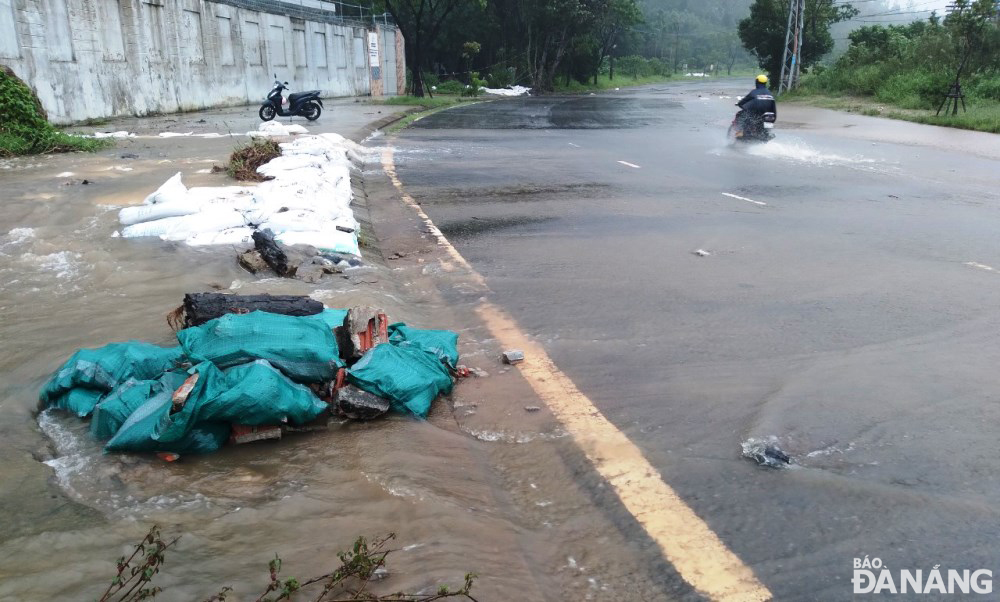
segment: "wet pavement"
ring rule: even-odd
[[[895,570],[1000,569],[996,554],[1000,477],[995,434],[1000,412],[1000,250],[995,235],[1000,217],[1000,137],[781,105],[776,140],[763,146],[730,146],[724,135],[742,87],[739,82],[697,82],[581,97],[516,99],[451,109],[421,120],[394,141],[397,170],[407,190],[487,282],[490,300],[510,312],[609,419],[635,442],[666,480],[780,600],[851,600],[853,560],[869,555]],[[741,444],[751,438],[773,439],[793,460],[788,469],[764,469],[741,457]],[[607,512],[625,526],[629,518],[611,504]]]

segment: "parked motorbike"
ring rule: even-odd
[[[730,140],[746,142],[767,142],[775,138],[771,130],[773,129],[776,121],[776,113],[768,112],[761,114],[751,114],[746,111],[741,110],[736,115],[729,129],[728,135]]]
[[[314,121],[320,117],[323,107],[322,101],[319,96],[320,91],[316,90],[290,94],[286,99],[281,92],[287,89],[288,82],[281,82],[275,74],[275,81],[273,86],[259,110],[259,116],[264,122],[272,120],[277,116],[286,117],[301,116],[310,121]]]

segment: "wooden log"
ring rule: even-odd
[[[294,316],[306,316],[320,314],[324,308],[323,303],[304,296],[274,296],[266,294],[258,295],[233,295],[218,293],[189,293],[184,296],[183,310],[185,327],[198,326],[210,320],[232,313],[240,314],[258,311]]]
[[[287,255],[278,244],[273,233],[269,230],[263,231],[255,231],[252,235],[256,249],[264,260],[279,276],[286,277],[294,277],[298,265],[290,265],[289,260]]]

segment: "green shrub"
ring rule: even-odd
[[[515,81],[514,67],[510,67],[508,68],[497,68],[490,72],[487,76],[488,87],[496,89],[509,87],[513,85]]]
[[[620,57],[616,62],[620,73],[625,75],[629,75],[636,79],[650,76],[654,74],[648,61],[643,57],[635,55]]]
[[[423,79],[424,83],[427,87],[439,85],[440,79],[437,74],[429,73],[423,73]]]
[[[0,113],[3,117],[0,121],[0,157],[5,156],[53,152],[94,151],[111,145],[112,141],[85,138],[64,133],[53,127],[47,120],[43,109],[37,97],[28,86],[7,69],[0,70]]]
[[[461,93],[462,97],[477,97],[483,93],[482,89],[486,84],[485,80],[480,79],[478,72],[471,72],[470,77],[471,84],[463,89]]]
[[[981,78],[969,88],[969,93],[978,98],[1000,101],[1000,76],[994,76]]]
[[[447,80],[449,81],[440,82],[437,86],[436,92],[440,94],[460,94],[465,90],[465,85],[461,82],[457,80]]]

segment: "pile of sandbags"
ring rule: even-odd
[[[400,323],[389,325],[387,316],[374,308],[326,309],[304,316],[312,307],[283,298],[274,298],[277,307],[286,307],[299,315],[285,315],[271,312],[229,313],[177,332],[177,347],[165,348],[141,342],[112,343],[101,348],[79,350],[53,376],[40,392],[42,406],[71,412],[82,418],[92,417],[90,434],[105,442],[106,452],[208,453],[216,450],[228,440],[238,442],[280,437],[283,432],[321,428],[332,414],[354,419],[373,419],[390,409],[425,418],[435,397],[451,392],[458,357],[456,332],[414,329]],[[233,308],[266,302],[265,298],[233,299]],[[228,311],[217,302],[210,311]]]
[[[120,235],[126,238],[156,236],[164,240],[183,241],[190,245],[251,244],[254,231],[271,230],[278,242],[287,245],[309,245],[321,251],[360,255],[357,236],[358,224],[350,207],[353,199],[351,184],[352,159],[359,159],[357,145],[336,134],[324,134],[315,136],[304,136],[280,145],[283,154],[256,170],[271,179],[256,186],[204,187],[186,188],[179,172],[145,199],[143,205],[123,208],[118,217],[124,227]]]

